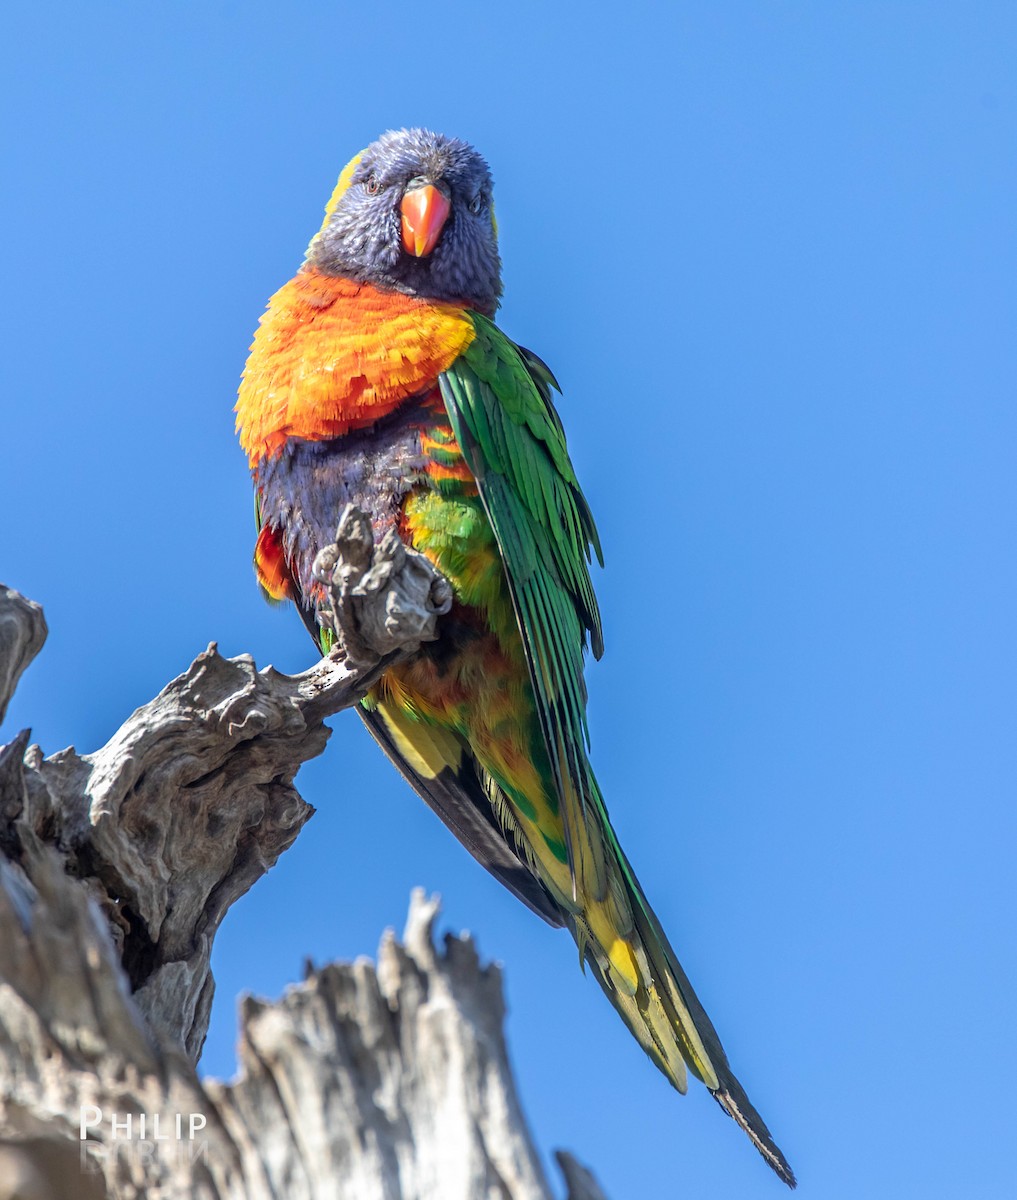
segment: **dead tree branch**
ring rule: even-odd
[[[415,898],[403,945],[386,936],[376,968],[364,962],[315,970],[277,1004],[244,1000],[238,1082],[201,1084],[194,1070],[206,1034],[214,985],[209,966],[212,942],[226,910],[276,862],[314,812],[292,786],[299,765],[323,751],[329,732],[323,720],[358,700],[388,663],[436,635],[437,621],[452,603],[447,581],[391,534],[376,546],[364,515],[350,509],[316,567],[329,599],[338,648],[307,672],[291,677],[209,648],[92,755],[66,750],[45,758],[24,732],[0,750],[0,1200],[13,1195],[230,1200],[367,1200],[550,1199],[516,1095],[502,1032],[503,1003],[498,969],[481,965],[470,939],[447,939],[443,953],[432,946],[436,904]],[[0,589],[0,713],[46,635],[42,611],[15,592]],[[562,1161],[571,1200],[596,1200],[601,1195],[589,1174],[566,1155]]]

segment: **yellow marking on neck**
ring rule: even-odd
[[[361,151],[345,166],[340,174],[336,185],[326,206],[324,219],[317,236],[325,230],[339,202],[350,186],[353,175],[363,156],[364,151]]]

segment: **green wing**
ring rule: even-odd
[[[487,319],[471,313],[477,337],[440,379],[441,392],[459,445],[478,485],[480,496],[498,542],[520,630],[562,816],[575,897],[577,875],[583,882],[582,915],[602,904],[612,909],[618,935],[637,951],[639,980],[630,992],[603,947],[590,951],[578,917],[570,924],[605,991],[646,1051],[680,1091],[685,1091],[683,1057],[783,1179],[793,1188],[794,1174],[729,1067],[725,1052],[615,837],[586,756],[588,744],[582,657],[588,636],[597,657],[603,651],[599,615],[588,570],[592,549],[601,558],[597,533],[568,456],[562,427],[550,398],[555,381],[540,359],[513,344]]]
[[[575,872],[569,815],[585,821],[588,809],[600,807],[586,753],[589,743],[583,670],[587,636],[597,657],[604,652],[600,616],[589,572],[592,550],[602,564],[600,545],[593,520],[568,455],[563,428],[551,400],[551,387],[558,387],[549,370],[536,356],[516,346],[492,322],[472,313],[477,337],[440,379],[441,391],[457,441],[478,485],[480,495],[499,545],[525,649],[541,724],[561,810],[574,882]]]

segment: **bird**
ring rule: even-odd
[[[604,563],[594,520],[578,482],[553,398],[558,382],[540,357],[512,341],[493,321],[503,292],[491,172],[482,155],[462,140],[417,127],[386,132],[345,165],[297,273],[272,296],[256,331],[239,389],[235,424],[253,476],[257,530],[254,557],[257,580],[269,601],[293,601],[321,653],[330,651],[335,637],[320,619],[325,600],[313,567],[317,553],[332,541],[339,513],[351,502],[369,515],[375,534],[393,531],[449,580],[454,599],[435,640],[388,666],[358,707],[361,719],[404,777],[479,862],[538,916],[571,932],[585,963],[639,1044],[677,1091],[686,1092],[688,1071],[700,1079],[786,1184],[796,1186],[791,1168],[730,1068],[724,1049],[619,844],[590,762],[584,670],[586,652],[604,653],[601,620],[591,578],[592,559]]]

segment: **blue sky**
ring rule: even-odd
[[[598,575],[608,653],[589,673],[594,760],[618,831],[743,1080],[812,1197],[1011,1195],[1013,1119],[1005,1097],[1015,1062],[1015,543],[1017,420],[1017,13],[1011,4],[634,3],[609,4],[210,3],[8,5],[0,22],[3,135],[3,580],[45,604],[52,637],[13,703],[5,733],[29,723],[46,751],[94,748],[210,642],[294,672],[312,661],[296,614],[264,607],[250,575],[251,505],[245,463],[233,440],[231,406],[253,328],[269,294],[295,270],[343,163],[384,128],[419,123],[471,139],[494,170],[507,290],[500,323],[556,370],[572,453],[604,538],[607,569]],[[219,989],[203,1069],[232,1072],[235,998],[244,988],[272,996],[301,975],[301,962],[372,953],[386,924],[401,926],[412,885],[442,892],[448,928],[469,928],[506,970],[509,1036],[522,1096],[543,1153],[564,1145],[593,1165],[610,1196],[775,1197],[781,1187],[701,1088],[683,1099],[670,1092],[577,965],[574,949],[485,876],[402,783],[349,713],[297,783],[319,811],[291,852],[227,917],[214,958]]]

